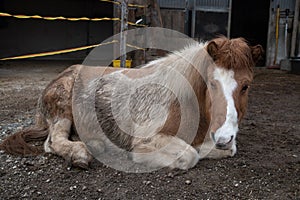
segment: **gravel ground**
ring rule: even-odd
[[[199,162],[196,167],[188,171],[163,169],[155,172],[138,174],[120,172],[105,166],[97,161],[93,161],[91,168],[87,170],[72,168],[65,163],[63,159],[55,155],[47,154],[34,157],[23,157],[13,156],[0,152],[0,199],[281,199],[300,199],[300,76],[285,73],[285,72],[261,68],[255,70],[255,80],[251,88],[248,113],[242,123],[238,137],[238,153],[235,157],[221,160],[204,160]],[[5,62],[0,64],[0,142],[4,137],[32,124],[38,96],[50,80],[72,63],[62,62]]]

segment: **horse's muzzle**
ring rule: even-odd
[[[216,148],[222,150],[228,150],[232,148],[233,142],[233,137],[232,135],[229,141],[224,140],[224,138],[219,138],[217,142],[215,144]]]
[[[231,149],[234,142],[233,139],[235,137],[231,136],[229,140],[226,138],[222,137],[218,138],[217,142],[214,137],[214,135],[212,132],[212,136],[214,143],[215,141],[215,145],[216,149],[224,150],[228,150]]]

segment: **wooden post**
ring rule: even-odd
[[[163,27],[163,24],[160,11],[160,8],[158,4],[157,0],[149,0],[148,3],[148,4],[150,7],[150,12],[151,26],[154,27]]]
[[[231,25],[232,11],[232,0],[229,0],[228,15],[228,23],[227,24],[228,26],[227,31],[228,29],[227,33],[227,37],[230,38],[231,36]]]
[[[194,38],[195,38],[195,33],[196,19],[196,0],[193,0],[192,13],[191,32],[191,37]]]
[[[184,14],[185,12],[184,23],[184,33],[187,35],[189,35],[189,0],[185,0],[185,7]]]
[[[121,53],[120,62],[120,66],[122,67],[126,67],[126,37],[127,33],[126,32],[128,29],[128,0],[122,0],[121,5],[121,24],[120,41],[120,55]]]
[[[295,57],[296,55],[296,44],[298,28],[299,20],[299,13],[300,1],[298,0],[296,0],[295,10],[294,14],[293,25],[292,37],[291,42],[291,48],[290,55],[291,57]],[[299,52],[298,53],[299,55]]]

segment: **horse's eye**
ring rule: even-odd
[[[249,87],[248,85],[243,85],[241,92],[242,90],[242,92],[246,92]]]
[[[217,86],[215,82],[213,80],[212,82],[211,80],[210,85],[212,89],[216,89]]]

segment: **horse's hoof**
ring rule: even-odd
[[[82,169],[88,169],[89,167],[89,163],[85,162],[81,160],[76,160],[78,161],[73,161],[72,164],[74,167],[78,167]]]
[[[168,167],[172,168],[176,168],[186,170],[195,166],[198,162],[200,158],[200,157],[197,151],[193,147],[189,147],[182,153],[181,157],[176,160],[173,164]]]

